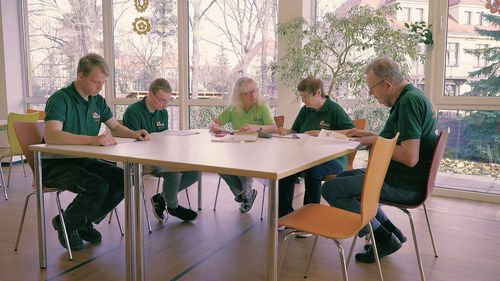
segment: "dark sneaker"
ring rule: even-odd
[[[242,203],[244,199],[243,196],[243,194],[242,193],[238,194],[238,195],[234,197],[234,201],[239,202],[237,203]]]
[[[407,240],[406,236],[402,233],[400,229],[396,228],[392,233],[396,236],[401,243],[405,243]],[[364,250],[366,251],[371,248],[371,244],[369,243],[364,245]],[[367,237],[366,235],[365,237]]]
[[[70,248],[75,251],[82,249],[84,246],[83,240],[81,239],[76,230],[73,230],[67,229],[67,231]],[[64,237],[64,233],[61,222],[59,216],[59,214],[52,219],[52,224],[54,228],[58,233],[58,239],[61,245],[65,248],[67,248],[66,242]]]
[[[80,238],[88,242],[93,243],[100,243],[102,240],[102,236],[100,232],[94,228],[92,222],[87,222],[87,223],[83,228],[78,230],[78,234]]]
[[[165,217],[164,216],[164,212],[166,208],[166,205],[164,200],[160,193],[157,194],[151,197],[151,201],[153,209],[153,213],[156,218],[161,222],[163,222]]]
[[[392,233],[396,236],[401,243],[405,243],[407,240],[406,236],[402,233],[400,229],[396,228],[395,229]]]
[[[252,207],[254,202],[257,195],[257,190],[253,189],[252,190],[252,194],[248,197],[244,198],[239,209],[241,213],[247,213]]]
[[[377,241],[377,246],[379,259],[380,259],[397,251],[401,248],[402,245],[398,238],[393,234],[391,232],[391,237],[383,243]],[[356,261],[366,263],[374,263],[375,261],[374,255],[372,246],[367,251],[363,253],[357,253],[355,256]]]
[[[197,215],[198,214],[194,211],[190,209],[184,208],[184,207],[180,205],[176,208],[167,208],[168,213],[173,216],[177,217],[182,220],[186,222],[192,221],[192,220],[196,219]]]

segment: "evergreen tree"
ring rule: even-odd
[[[492,96],[500,97],[500,47],[496,46],[479,49],[469,49],[465,50],[466,53],[483,57],[487,63],[487,66],[481,68],[475,71],[469,72],[469,77],[474,79],[468,82],[472,90],[464,94],[468,96]],[[480,35],[492,38],[496,41],[500,41],[500,16],[489,14],[485,14],[484,19],[490,23],[490,26],[495,28],[483,29],[485,28],[475,28],[476,32]]]

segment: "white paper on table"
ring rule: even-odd
[[[342,148],[349,149],[354,149],[358,148],[361,144],[357,141],[349,140],[345,135],[326,130],[321,130],[320,134],[316,137],[309,137],[305,140],[304,144],[325,145],[334,145]]]
[[[257,139],[257,133],[243,133],[239,134],[235,134],[231,135],[228,134],[221,137],[212,136],[211,141],[216,142],[249,142],[256,141]]]
[[[198,131],[182,130],[167,130],[160,133],[163,135],[181,136],[195,135],[200,133]]]
[[[117,144],[124,143],[128,143],[133,142],[138,140],[133,138],[128,138],[114,137],[114,138],[117,143]]]
[[[298,139],[299,137],[295,134],[289,134],[283,135],[275,133],[274,133],[270,135],[274,138],[283,138],[294,139]]]

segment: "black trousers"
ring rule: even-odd
[[[66,159],[45,159],[42,163],[42,178],[43,184],[49,187],[55,187],[70,191],[77,194],[73,201],[70,203],[64,213],[64,218],[68,229],[80,229],[88,222],[98,223],[114,208],[120,203],[124,196],[124,170],[113,164],[102,160],[85,158],[68,158]]]

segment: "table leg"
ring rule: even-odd
[[[278,280],[277,263],[278,246],[277,223],[277,212],[278,200],[277,193],[278,181],[270,180],[269,179],[268,198],[269,213],[268,218],[269,222],[268,239],[268,281],[274,281]]]
[[[43,186],[42,181],[41,152],[35,150],[34,155],[34,166],[35,170],[34,173],[36,189],[37,214],[38,234],[39,256],[39,260],[40,268],[45,269],[47,266],[46,233],[45,222],[44,203]]]
[[[124,161],[124,190],[125,212],[125,235],[126,257],[126,281],[135,281],[135,273],[136,263],[135,258],[136,254],[135,239],[135,227],[134,229],[135,221],[134,194],[131,177],[131,171],[132,165]]]
[[[202,173],[200,173],[200,175],[198,179],[198,211],[201,211],[202,209]]]
[[[133,192],[135,213],[135,244],[135,280],[140,281],[145,280],[144,259],[144,242],[142,216],[142,210],[144,210],[143,201],[140,194],[141,190],[140,187],[143,186],[142,179],[142,165],[138,164],[133,165],[134,175],[134,188]]]

